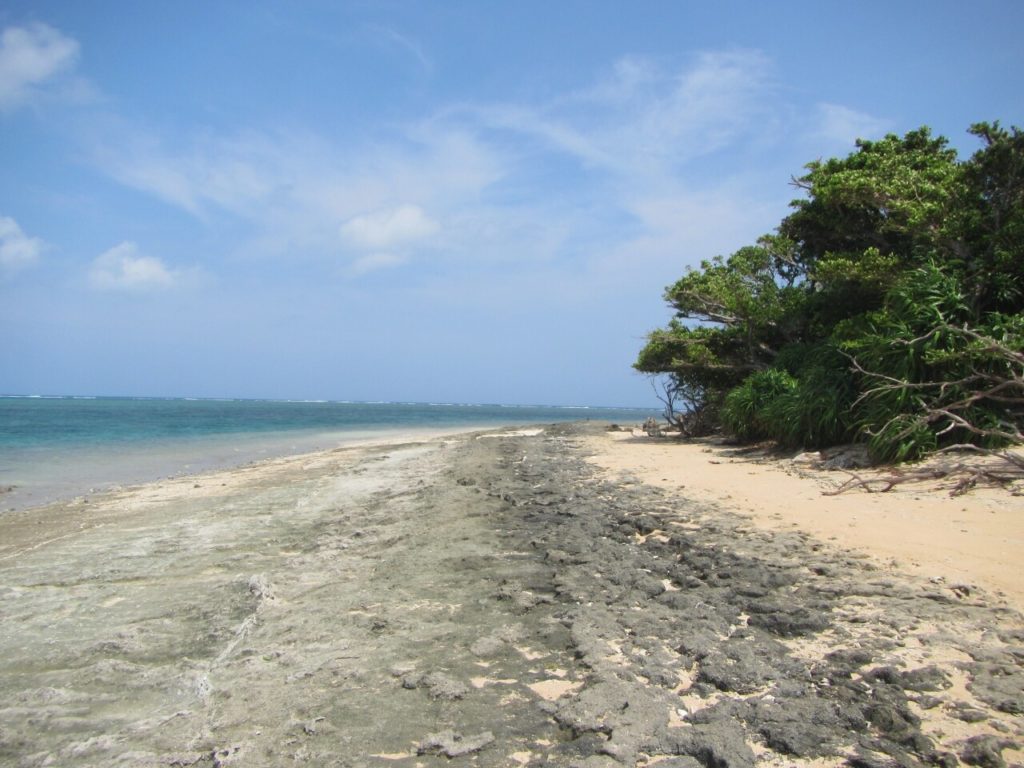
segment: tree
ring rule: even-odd
[[[1024,133],[1015,127],[1007,131],[996,122],[974,124],[970,132],[984,140],[984,145],[964,167],[965,185],[958,206],[959,227],[963,232],[963,242],[954,248],[973,312],[979,317],[990,311],[1007,313],[1018,311],[1024,299],[1024,196]]]
[[[719,257],[703,262],[699,270],[690,269],[680,280],[666,289],[665,298],[675,311],[675,315],[666,328],[652,332],[635,365],[638,370],[650,373],[669,373],[672,389],[685,391],[702,408],[718,409],[723,393],[740,382],[750,373],[770,367],[781,347],[800,336],[792,326],[803,291],[794,285],[794,276],[787,273],[789,243],[780,237],[765,236],[756,245],[741,249],[727,259]]]
[[[981,321],[972,321],[973,311],[962,280],[932,264],[908,272],[891,288],[884,308],[838,330],[837,335],[846,337],[841,343],[860,379],[860,394],[853,406],[861,430],[876,458],[892,461],[919,458],[932,451],[964,443],[995,447],[1024,440],[1024,316],[987,313]]]
[[[1019,317],[1024,309],[1024,135],[1016,128],[1005,130],[996,123],[971,126],[984,145],[967,162],[960,162],[946,140],[925,128],[875,141],[861,141],[847,158],[811,162],[793,184],[805,193],[775,232],[727,257],[705,261],[666,289],[665,298],[676,313],[666,328],[652,332],[634,367],[644,372],[668,374],[673,387],[684,389],[734,435],[750,439],[768,437],[793,445],[821,446],[856,436],[868,441],[877,458],[911,458],[956,441],[983,443],[1019,439],[1022,414],[1013,393],[1022,345]]]

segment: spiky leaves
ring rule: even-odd
[[[749,439],[769,437],[790,445],[823,446],[859,435],[868,440],[876,457],[892,460],[912,458],[959,440],[983,444],[1020,439],[1023,417],[1021,403],[1021,317],[1024,312],[1024,134],[982,122],[971,129],[985,144],[968,162],[959,162],[944,138],[933,138],[927,128],[877,141],[861,141],[849,157],[811,163],[795,184],[807,193],[774,234],[729,256],[704,262],[667,289],[665,297],[677,314],[667,328],[652,333],[635,366],[645,372],[665,372],[709,402],[725,403],[720,419],[735,435]]]

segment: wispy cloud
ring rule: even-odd
[[[275,184],[287,183],[286,169],[280,167],[280,151],[274,147],[273,137],[253,134],[231,137],[205,137],[185,146],[172,146],[149,131],[131,128],[116,120],[108,123],[109,135],[98,141],[93,151],[94,160],[101,169],[124,185],[152,194],[166,202],[200,216],[210,205],[236,213],[253,213],[253,206],[272,192]]]
[[[485,125],[533,136],[550,148],[573,156],[586,165],[628,175],[656,175],[677,170],[679,165],[727,146],[741,135],[764,129],[764,121],[756,118],[770,114],[774,85],[771,61],[755,50],[701,54],[690,66],[673,70],[641,57],[625,57],[616,62],[610,74],[592,86],[545,105],[495,105],[470,108]]]
[[[366,274],[384,269],[389,269],[401,266],[407,262],[407,259],[397,254],[385,252],[377,252],[365,255],[358,258],[352,263],[349,269],[349,273],[356,277],[362,276]]]
[[[441,110],[382,141],[352,145],[315,136],[255,131],[236,137],[201,134],[175,142],[123,125],[97,144],[94,154],[97,164],[116,179],[197,215],[217,208],[253,214],[270,201],[329,209],[344,222],[371,207],[398,207],[404,198],[453,204],[479,199],[483,190],[524,170],[525,165],[550,152],[575,159],[591,169],[633,176],[674,175],[683,163],[736,142],[741,134],[762,130],[765,123],[754,118],[769,111],[773,87],[770,62],[756,51],[701,55],[690,66],[675,71],[637,57],[620,60],[601,82],[548,104],[513,103],[465,104]],[[513,133],[520,142],[510,151],[501,135]],[[523,139],[535,139],[535,151],[520,148]]]
[[[818,103],[816,112],[814,126],[814,134],[829,141],[851,148],[857,139],[875,138],[892,128],[891,124],[887,121],[842,105],[827,103]]]
[[[736,246],[734,233],[754,238],[779,219],[767,210],[790,192],[764,196],[748,188],[736,152],[769,152],[788,134],[809,135],[805,120],[797,121],[776,78],[773,62],[757,50],[701,53],[680,66],[637,56],[621,58],[593,83],[544,102],[508,101],[453,104],[379,134],[371,141],[364,137],[316,135],[293,127],[219,134],[203,129],[173,136],[119,122],[95,142],[92,153],[96,165],[119,182],[157,197],[212,226],[225,212],[249,224],[250,239],[235,246],[248,257],[320,260],[335,274],[357,276],[385,268],[412,267],[427,259],[449,271],[486,265],[559,260],[577,269],[629,271],[624,249],[635,248],[672,271],[723,250],[715,242]],[[876,126],[871,117],[836,105],[823,105],[816,124],[831,136]],[[691,171],[710,157],[727,169],[711,178]],[[727,227],[709,231],[708,222],[727,222]]]
[[[691,66],[676,72],[660,70],[650,65],[617,66],[614,82],[624,93],[622,121],[610,121],[606,139],[618,147],[635,146],[634,161],[681,163],[718,150],[765,127],[761,119],[771,113],[775,87],[771,60],[758,51],[732,51],[700,54]]]
[[[129,291],[147,291],[172,287],[180,280],[180,274],[171,270],[158,258],[141,253],[135,242],[125,241],[103,253],[94,260],[89,271],[89,280],[93,287],[102,290]]]
[[[27,236],[13,218],[5,216],[0,216],[0,274],[13,272],[32,265],[38,261],[44,246],[43,241],[38,238]]]
[[[7,27],[0,35],[0,110],[10,110],[24,103],[58,75],[72,68],[77,60],[79,51],[78,43],[52,27],[39,23],[21,27],[17,26]]]
[[[367,31],[382,44],[400,51],[414,60],[420,69],[428,73],[432,72],[434,68],[433,62],[421,44],[412,38],[390,27],[376,24],[366,26]]]
[[[300,258],[361,259],[378,252],[397,253],[407,258],[411,249],[430,244],[442,232],[440,224],[447,212],[463,210],[468,201],[477,201],[508,170],[504,158],[465,128],[417,123],[387,142],[347,144],[292,130],[253,132],[232,136],[213,136],[205,132],[171,141],[117,121],[107,121],[102,131],[95,132],[90,153],[96,166],[120,183],[150,194],[208,223],[227,212],[251,224],[251,240],[238,246],[251,256]]]

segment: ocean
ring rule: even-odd
[[[420,432],[583,420],[587,419],[632,424],[657,414],[657,409],[415,403],[370,403],[225,399],[0,396],[0,511],[16,510],[164,477],[237,466],[256,460],[336,447],[358,441]]]

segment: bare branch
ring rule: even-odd
[[[887,476],[865,477],[849,472],[850,478],[832,491],[825,491],[822,495],[835,496],[858,488],[870,493],[884,493],[906,483],[916,483],[939,480],[951,482],[943,487],[953,497],[959,496],[980,485],[1007,488],[1015,495],[1021,495],[1021,490],[1012,488],[1013,484],[1024,481],[1024,457],[1009,451],[994,451],[971,445],[957,445],[945,450],[970,450],[981,457],[979,461],[947,463],[907,470],[892,469]]]
[[[673,377],[669,377],[660,381],[660,391],[657,377],[651,376],[651,384],[656,396],[665,406],[664,417],[671,426],[679,430],[680,434],[685,437],[704,436],[713,433],[715,421],[712,417],[712,409],[705,392],[702,388],[686,385]],[[676,407],[678,402],[683,403],[683,408]]]
[[[982,439],[993,439],[1015,443],[1024,443],[1024,354],[996,339],[966,327],[943,323],[915,339],[893,341],[895,345],[906,346],[922,343],[941,333],[947,333],[968,340],[967,348],[957,351],[952,359],[969,364],[970,372],[957,379],[911,382],[865,368],[854,356],[847,354],[853,370],[877,384],[865,390],[854,402],[854,408],[869,399],[891,392],[918,393],[913,397],[920,412],[898,414],[880,430],[868,433],[876,435],[888,429],[898,420],[910,418],[907,424],[894,438],[901,441],[923,424],[932,425],[939,437],[951,434],[958,429]],[[979,424],[972,420],[971,409],[982,403],[998,404],[1001,417],[994,423]],[[986,370],[978,368],[981,362],[989,364]]]

